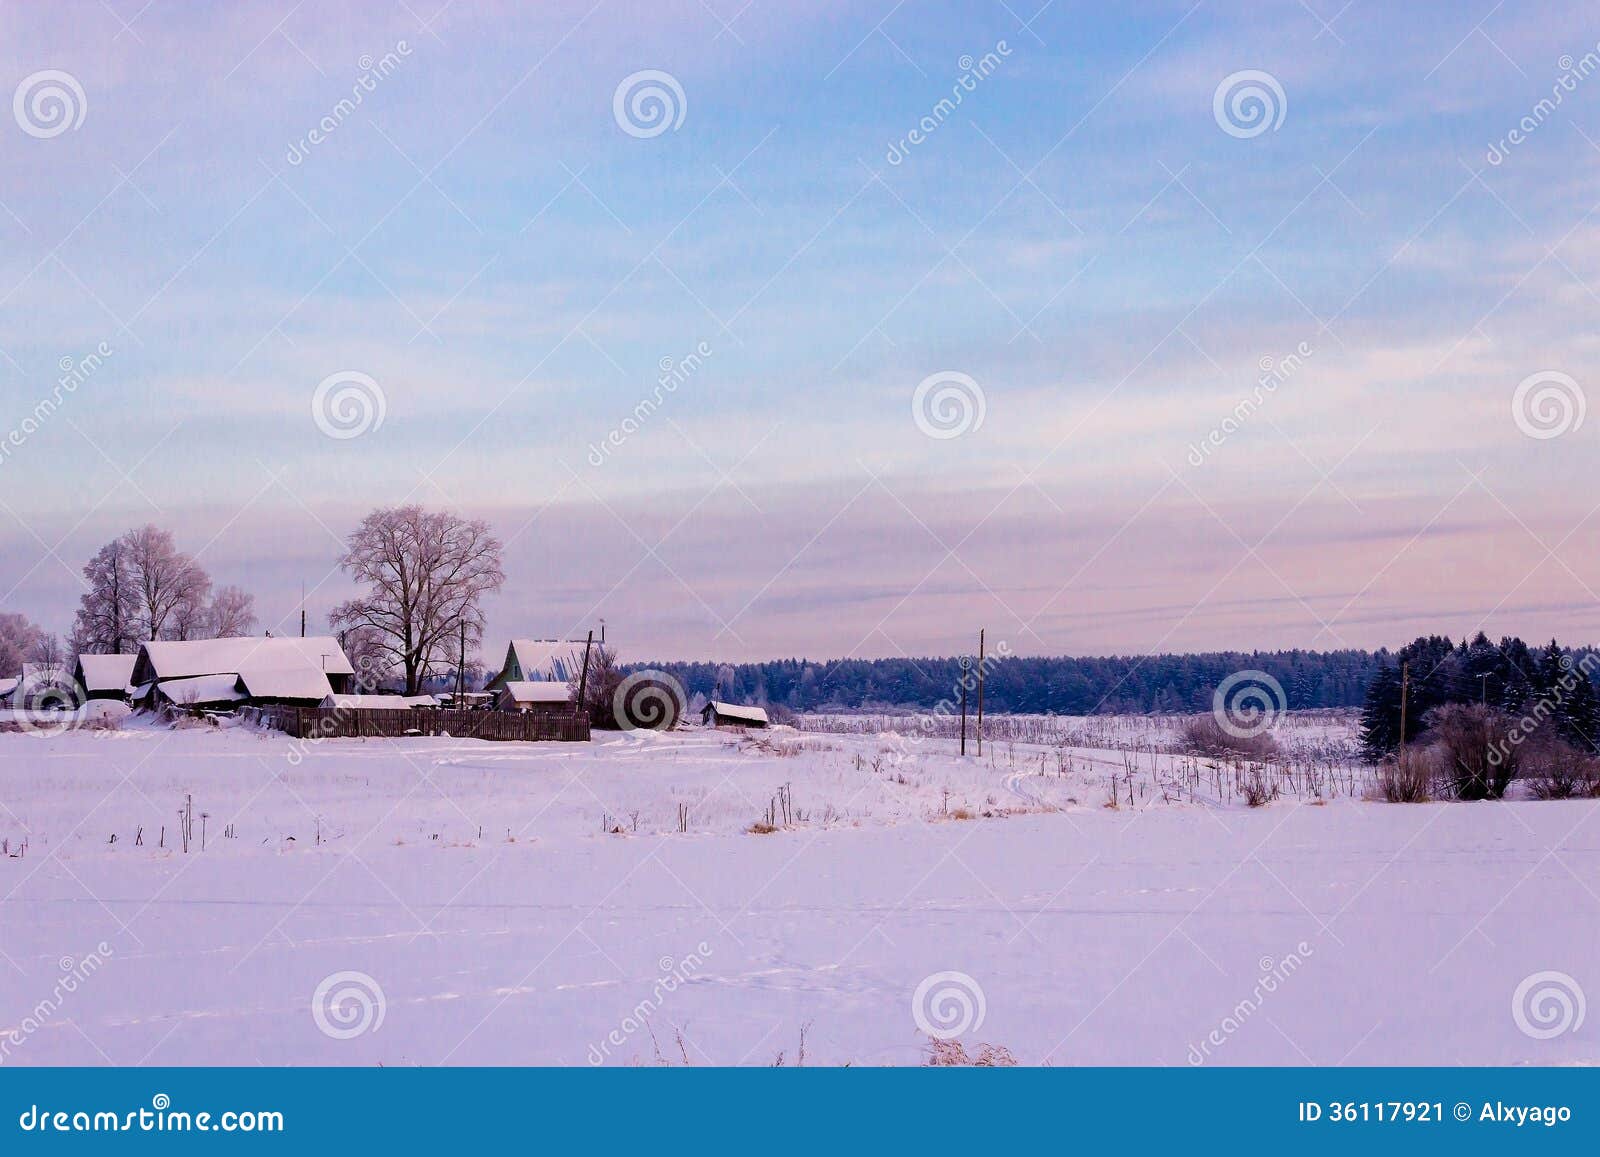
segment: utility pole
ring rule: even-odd
[[[459,623],[459,643],[457,688],[455,704],[459,710],[464,702],[464,666],[465,644],[465,621],[463,616]]]
[[[1402,676],[1399,757],[1401,766],[1403,769],[1405,751],[1407,722],[1408,691],[1409,683],[1409,662],[1402,662]]]
[[[967,677],[971,664],[969,657],[962,657],[960,664],[962,675],[960,682],[961,690],[961,713],[960,752],[961,756],[966,756],[967,718]]]
[[[575,715],[585,709],[587,677],[590,660],[590,651],[595,637],[592,628],[588,633],[585,647],[583,663],[580,678],[580,685],[575,706]]]
[[[985,629],[980,628],[980,642],[977,687],[977,714],[976,721],[977,755],[981,758],[982,753],[983,731],[985,656]]]

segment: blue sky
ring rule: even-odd
[[[1600,417],[1576,421],[1592,379],[1599,265],[1600,78],[1586,74],[1600,28],[1583,6],[1304,4],[770,3],[401,4],[208,6],[109,2],[0,5],[0,88],[13,93],[46,69],[70,74],[84,94],[76,128],[0,119],[0,441],[53,392],[61,361],[111,349],[82,385],[0,457],[0,604],[63,631],[78,595],[74,573],[97,545],[131,524],[169,525],[218,579],[255,590],[267,626],[289,627],[304,580],[314,621],[346,594],[337,542],[371,506],[418,500],[488,517],[507,541],[510,582],[489,607],[492,636],[561,634],[605,616],[629,658],[952,653],[982,624],[1021,654],[1391,644],[1425,629],[1596,638],[1592,461]],[[331,439],[311,412],[319,382],[354,372],[382,393],[382,425]],[[952,437],[929,437],[912,410],[919,382],[958,373],[983,397],[983,422]],[[682,93],[677,128],[629,133],[613,113],[618,86],[644,69],[669,74]],[[1245,70],[1270,76],[1275,128],[1218,119],[1217,89]],[[655,394],[660,368],[702,350],[693,371],[594,465],[591,450]],[[1570,404],[1552,438],[1527,409],[1545,387]],[[392,63],[353,109],[338,108],[387,53]],[[1292,370],[1264,394],[1259,379],[1294,354]]]

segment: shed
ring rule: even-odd
[[[86,654],[78,655],[74,669],[74,678],[84,690],[88,699],[125,699],[138,655],[130,654]]]
[[[573,691],[570,683],[545,680],[526,680],[522,681],[509,681],[502,685],[496,696],[495,705],[498,710],[517,712],[566,713],[573,705]]]
[[[430,695],[411,696],[374,694],[329,694],[320,702],[319,707],[349,710],[398,710],[416,708],[433,708],[439,706],[439,699]]]
[[[293,667],[281,669],[251,669],[240,673],[237,678],[238,687],[253,704],[268,705],[314,707],[333,694],[328,676],[321,670],[303,667]]]
[[[769,724],[767,713],[763,708],[752,706],[732,704],[713,700],[707,703],[702,711],[702,719],[705,726],[731,726],[753,728],[766,728]]]

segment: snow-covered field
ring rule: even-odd
[[[1278,801],[1251,810],[1236,791],[1243,769],[1173,754],[1147,721],[1084,721],[1099,729],[995,741],[963,761],[949,739],[911,740],[902,732],[631,733],[580,745],[519,745],[441,739],[297,741],[251,728],[162,730],[138,723],[49,737],[0,735],[0,1064],[635,1064],[739,1064],[804,1063],[921,1064],[934,1033],[964,1026],[962,1046],[1001,1045],[1023,1064],[1573,1063],[1600,1060],[1600,1021],[1576,1024],[1581,989],[1600,990],[1600,802],[1392,805],[1365,801],[1362,770],[1338,757],[1349,719],[1287,719]]]

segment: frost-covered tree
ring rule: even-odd
[[[424,679],[450,665],[463,626],[470,649],[476,649],[483,632],[481,600],[504,584],[500,544],[484,521],[412,506],[373,510],[350,536],[341,567],[368,590],[335,608],[328,620],[337,632],[366,629],[374,645],[404,677],[406,694],[418,694]]]
[[[87,589],[81,597],[72,632],[75,650],[81,653],[130,653],[140,640],[138,585],[134,574],[131,555],[124,538],[119,537],[96,552],[83,571]]]
[[[0,613],[0,677],[10,677],[20,675],[23,663],[36,661],[37,651],[44,638],[44,632],[23,615],[16,613]]]
[[[87,588],[81,598],[72,633],[75,650],[96,653],[131,653],[142,640],[155,638],[188,639],[210,637],[214,632],[215,603],[211,596],[211,579],[191,556],[178,550],[171,532],[151,524],[129,531],[99,549],[83,570]]]
[[[208,608],[208,626],[211,637],[221,638],[240,637],[250,634],[257,623],[257,617],[254,611],[254,597],[237,586],[227,585],[216,589]]]

